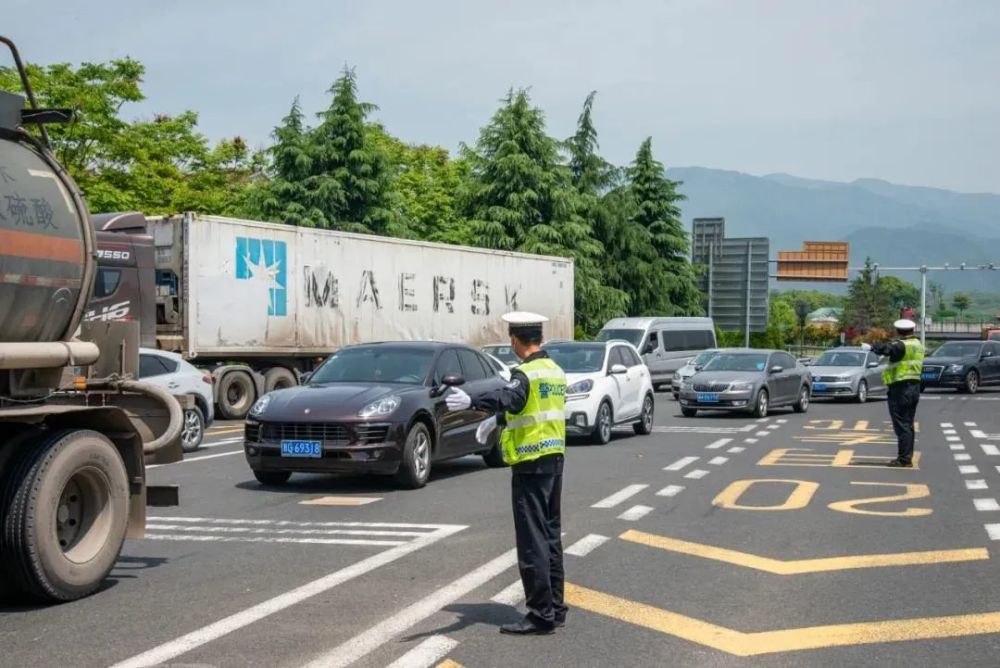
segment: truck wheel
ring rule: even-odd
[[[254,383],[249,374],[239,371],[234,371],[225,375],[220,384],[218,392],[218,405],[220,416],[229,420],[241,420],[246,416],[255,401],[256,396]]]
[[[0,503],[0,569],[14,589],[35,599],[58,602],[79,599],[94,592],[114,566],[124,541],[128,523],[129,489],[125,465],[113,444],[101,433],[85,430],[55,432],[40,437],[31,444],[25,443],[26,452],[14,464]]]
[[[268,370],[264,376],[264,380],[265,394],[275,390],[288,388],[298,385],[297,379],[293,373],[284,367],[275,367]]]
[[[396,475],[396,479],[401,486],[407,489],[417,489],[425,486],[429,478],[431,467],[432,441],[427,427],[422,422],[417,422],[411,428],[407,435],[402,454],[402,462]]]

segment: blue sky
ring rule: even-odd
[[[362,97],[381,107],[374,116],[402,139],[457,148],[460,142],[472,142],[508,87],[530,87],[534,101],[546,110],[551,135],[570,135],[585,94],[598,90],[595,114],[604,155],[617,163],[629,162],[642,139],[652,134],[657,157],[668,166],[696,165],[762,174],[778,172],[840,181],[873,176],[901,183],[1000,193],[1000,1],[931,2],[923,0],[797,0],[469,1],[207,0],[141,1],[6,0],[3,29],[30,62],[101,61],[128,55],[145,63],[147,101],[128,110],[130,116],[198,110],[203,132],[214,139],[238,134],[262,147],[296,94],[310,113],[326,105],[325,91],[346,63],[356,67]]]

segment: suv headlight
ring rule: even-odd
[[[263,414],[267,408],[272,398],[270,394],[266,394],[258,399],[251,408],[248,415],[255,416],[259,416]]]
[[[358,416],[364,418],[378,416],[385,416],[394,412],[399,406],[401,402],[401,398],[396,395],[390,395],[381,398],[371,403],[363,408],[358,412]]]
[[[592,390],[594,385],[593,380],[588,379],[572,384],[567,390],[567,394],[581,394],[586,393]]]
[[[953,364],[948,367],[948,373],[960,373],[965,369],[964,365],[960,364]]]
[[[754,386],[754,382],[744,381],[738,381],[730,383],[729,387],[729,391],[748,391],[752,390]]]

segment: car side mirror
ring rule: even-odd
[[[432,390],[431,395],[433,397],[438,397],[444,394],[450,387],[458,387],[465,384],[465,380],[463,376],[459,374],[450,374],[443,377],[439,385]]]
[[[620,364],[616,364],[611,367],[610,372],[611,375],[621,375],[627,373],[627,369],[624,365]]]
[[[784,368],[780,365],[775,365],[770,368],[770,372],[771,374],[775,374],[780,373],[784,371]]]
[[[880,362],[870,362],[867,364],[867,368],[876,368],[880,366]]]
[[[695,372],[699,372],[703,370],[704,369],[704,365],[696,365],[693,367]]]

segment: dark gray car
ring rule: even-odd
[[[765,417],[773,407],[791,406],[796,412],[804,412],[808,409],[812,390],[812,381],[808,370],[787,353],[775,350],[731,349],[720,352],[692,377],[682,383],[679,399],[684,417],[693,417],[701,410],[746,412],[757,417]]]

